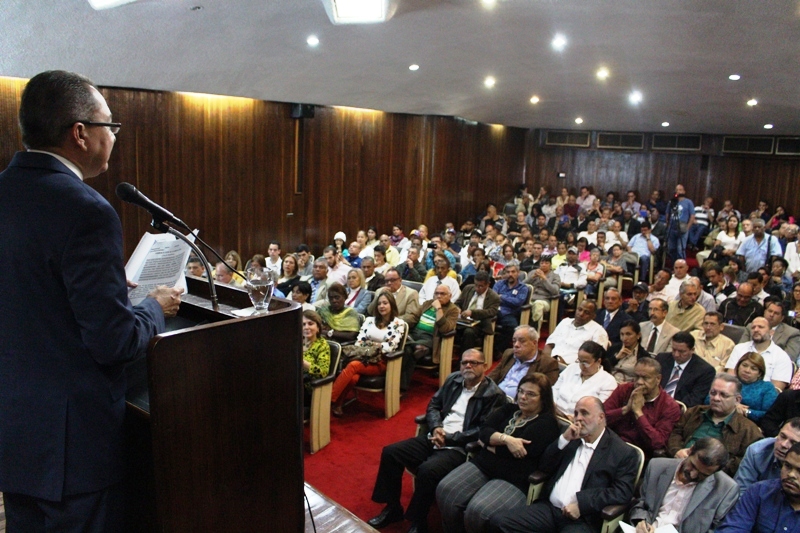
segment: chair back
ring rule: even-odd
[[[728,324],[724,324],[723,328],[721,333],[731,339],[735,343],[733,344],[738,344],[745,332],[745,327],[736,325]]]
[[[420,291],[424,283],[407,280],[406,281],[405,279],[401,281],[402,285],[415,290],[418,292]]]
[[[341,362],[341,345],[337,342],[326,338],[326,340],[330,348],[330,363],[328,375],[336,375],[339,371],[339,366]]]

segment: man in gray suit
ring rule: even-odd
[[[767,320],[772,331],[772,341],[787,353],[791,357],[793,361],[797,360],[800,353],[800,330],[784,323],[786,316],[786,310],[783,303],[780,298],[772,296],[765,299],[763,317]],[[745,328],[745,331],[739,343],[745,343],[751,341],[750,328]]]
[[[668,303],[664,300],[660,298],[655,298],[649,302],[649,311],[650,321],[640,323],[641,333],[641,343],[649,353],[654,354],[671,351],[671,345],[672,337],[681,330],[665,321],[669,308]]]
[[[630,518],[638,533],[654,533],[655,529],[670,524],[683,533],[706,533],[716,528],[738,499],[738,486],[729,476],[720,470],[727,462],[729,454],[722,443],[715,438],[707,437],[698,440],[693,446],[688,457],[682,460],[678,459],[655,458],[648,464],[641,489],[641,498],[631,511]]]

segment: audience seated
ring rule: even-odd
[[[737,406],[741,400],[741,384],[736,377],[727,374],[719,373],[713,381],[709,393],[711,400],[710,406],[698,405],[690,408],[684,413],[676,424],[668,440],[667,449],[669,456],[683,459],[687,457],[693,444],[702,437],[714,437],[722,441],[730,455],[729,461],[723,469],[728,475],[734,476],[748,446],[763,437],[761,430],[738,410]]]
[[[314,305],[309,303],[312,293],[311,285],[306,281],[300,281],[292,288],[291,299],[301,304],[303,311],[310,310],[314,310],[318,309]]]
[[[335,281],[328,289],[327,296],[328,301],[318,307],[318,311],[324,322],[324,333],[327,337],[340,342],[345,342],[355,340],[359,330],[359,320],[358,313],[352,308],[345,306],[346,292],[345,287]]]
[[[420,255],[420,251],[419,247],[413,245],[409,247],[405,261],[397,265],[397,267],[403,280],[418,282],[423,282],[427,274],[427,271],[424,265],[419,261]]]
[[[299,244],[297,247],[295,252],[298,260],[298,273],[302,278],[306,278],[312,276],[313,266],[313,257],[307,244]]]
[[[777,435],[780,428],[787,420],[800,416],[800,390],[787,389],[780,393],[774,404],[768,410],[760,422],[761,427],[765,436],[769,437],[773,437]]]
[[[590,258],[588,262],[580,265],[586,276],[586,284],[584,288],[584,293],[587,298],[597,299],[600,282],[605,279],[605,267],[600,260],[602,254],[600,248],[593,248],[590,253]],[[567,261],[569,262],[570,255],[577,254],[577,247],[573,247],[567,250]]]
[[[800,354],[800,330],[785,323],[786,317],[786,313],[785,304],[779,299],[775,297],[770,297],[765,300],[763,316],[768,322],[771,331],[772,341],[779,347],[786,352],[793,361],[797,359]],[[750,341],[750,329],[748,328],[743,335],[740,342],[744,343]]]
[[[450,375],[428,404],[426,422],[429,432],[385,447],[382,452],[376,481],[372,496],[373,502],[386,504],[381,513],[368,521],[369,525],[379,529],[406,518],[412,522],[412,531],[426,531],[429,508],[434,501],[437,486],[444,477],[465,461],[465,446],[479,438],[479,431],[493,410],[506,403],[506,396],[491,379],[485,376],[486,360],[479,350],[469,350],[461,356],[461,371]],[[401,494],[403,471],[407,468],[416,473],[414,493],[405,513],[401,504]]]
[[[311,395],[311,381],[328,375],[330,368],[330,346],[326,340],[320,336],[323,330],[323,322],[318,313],[312,310],[304,310],[302,325],[303,347],[302,363],[303,369],[303,379],[307,405]]]
[[[263,267],[272,270],[279,276],[281,275],[282,271],[281,246],[279,241],[273,239],[268,246],[268,255],[264,264]]]
[[[373,299],[373,293],[367,289],[363,271],[359,268],[353,268],[348,272],[347,279],[347,296],[345,302],[345,306],[354,308],[359,314],[365,315],[367,312],[367,308]]]
[[[406,343],[401,380],[401,391],[409,382],[417,361],[430,354],[433,364],[439,364],[439,335],[456,330],[459,313],[459,308],[451,300],[451,293],[449,288],[445,283],[435,287],[432,298],[422,303],[415,316],[416,326],[409,333],[409,337]]]
[[[449,532],[483,531],[491,516],[517,507],[525,503],[529,475],[540,468],[540,458],[545,449],[560,436],[555,417],[551,386],[546,376],[537,372],[524,377],[520,380],[514,402],[503,406],[491,413],[481,427],[478,442],[482,447],[477,455],[448,474],[438,485],[436,495],[445,530]]]
[[[215,283],[220,285],[241,286],[237,281],[239,276],[234,274],[230,267],[224,262],[217,262],[215,270]]]
[[[777,437],[769,437],[756,441],[748,447],[736,473],[735,480],[738,484],[740,495],[744,493],[748,488],[757,482],[772,479],[779,479],[782,465],[790,448],[800,441],[800,418],[795,417],[786,421],[779,431]]]
[[[519,281],[519,264],[515,259],[505,266],[505,278],[497,282],[493,289],[500,298],[500,306],[497,316],[497,326],[495,338],[495,349],[503,352],[510,344],[514,329],[519,325],[522,306],[528,302],[530,287]],[[489,357],[493,354],[485,354]]]
[[[383,292],[387,291],[391,293],[395,300],[398,310],[398,316],[408,324],[409,331],[416,325],[419,308],[419,304],[418,300],[419,296],[417,291],[403,285],[398,269],[394,268],[390,268],[386,273],[383,287],[378,288],[372,301],[368,306],[366,314],[373,315],[377,304],[377,297]]]
[[[773,342],[769,323],[764,317],[756,317],[749,326],[751,340],[735,346],[725,366],[726,370],[731,373],[741,357],[745,354],[755,352],[762,356],[766,366],[765,372],[763,376],[763,381],[771,381],[774,386],[782,390],[788,386],[792,378],[793,368],[791,359],[786,352],[781,349]]]
[[[664,268],[655,273],[654,277],[653,284],[649,286],[649,293],[647,299],[650,301],[657,298],[661,299],[668,303],[674,299],[678,292],[677,287],[674,292],[667,288],[672,277],[670,272]]]
[[[291,294],[293,287],[300,282],[299,267],[299,262],[297,256],[294,254],[287,254],[282,260],[282,275],[278,279],[276,287],[278,290],[287,295]]]
[[[603,296],[604,308],[599,310],[595,316],[594,321],[602,325],[606,332],[610,343],[608,349],[616,352],[619,348],[621,344],[620,337],[620,329],[623,323],[632,319],[626,312],[621,309],[622,303],[622,299],[621,292],[615,288],[610,288],[605,291]]]
[[[646,299],[649,290],[647,284],[642,281],[632,287],[632,297],[623,303],[622,308],[632,319],[639,323],[649,321],[649,308],[650,302]]]
[[[657,354],[671,350],[671,342],[674,335],[680,331],[673,325],[665,321],[669,308],[667,302],[659,297],[649,302],[648,308],[650,320],[645,322],[640,322],[643,343],[648,352],[652,354]]]
[[[797,510],[800,506],[800,444],[795,444],[786,455],[779,479],[768,480],[754,484],[742,496],[732,510],[728,513],[720,527],[716,529],[716,533],[780,533],[797,529]]]
[[[559,296],[560,278],[552,269],[551,259],[547,256],[542,256],[539,261],[537,268],[531,271],[526,280],[526,284],[530,286],[532,291],[531,302],[532,306],[531,317],[530,319],[531,323],[538,323],[543,320],[546,314],[550,312],[551,305],[551,301]]]
[[[556,268],[555,273],[559,276],[562,299],[569,305],[572,301],[577,291],[585,288],[587,283],[587,275],[586,271],[578,262],[577,247],[570,247],[567,251],[567,261]]]
[[[453,299],[458,299],[461,291],[457,281],[455,273],[451,270],[451,266],[448,260],[444,254],[438,254],[434,260],[434,267],[433,271],[428,273],[428,277],[425,281],[419,293],[419,300],[420,304],[432,299],[436,288],[442,285],[447,286]],[[450,276],[450,272],[454,273]]]
[[[603,369],[604,348],[594,341],[586,341],[580,346],[577,356],[577,361],[567,366],[560,374],[553,388],[554,400],[559,411],[565,415],[572,413],[579,399],[585,396],[592,396],[604,402],[617,387],[617,383],[613,376]]]
[[[385,278],[384,274],[375,271],[375,260],[371,257],[362,258],[361,268],[365,277],[366,288],[370,291],[375,292],[385,285]]]
[[[576,310],[574,319],[563,319],[547,339],[547,343],[544,348],[544,353],[566,364],[574,363],[578,357],[578,351],[585,341],[591,340],[599,344],[605,349],[609,346],[608,335],[601,325],[594,321],[597,311],[597,303],[593,300],[584,300]]]
[[[399,317],[396,303],[391,293],[385,292],[378,297],[374,314],[366,319],[358,332],[355,347],[374,349],[376,353],[345,362],[345,368],[339,375],[334,382],[331,395],[332,405],[331,413],[337,416],[341,416],[343,403],[349,391],[358,383],[360,375],[383,375],[386,371],[386,362],[384,356],[398,350],[404,338],[407,325]],[[329,297],[334,296],[334,289],[339,285],[335,284],[330,287]]]
[[[704,437],[696,441],[684,459],[655,458],[650,462],[645,472],[641,488],[641,497],[630,512],[631,523],[636,525],[638,533],[650,533],[651,529],[672,526],[682,533],[706,533],[717,528],[728,512],[735,504],[738,498],[738,485],[724,472],[720,470],[728,461],[729,454],[719,439]]]
[[[328,270],[327,261],[323,258],[319,258],[314,261],[311,276],[303,281],[307,281],[311,287],[312,291],[310,302],[317,307],[323,306],[327,302],[328,282],[327,278]]]
[[[746,282],[740,284],[737,289],[735,297],[730,297],[722,302],[719,306],[718,310],[723,316],[723,320],[725,324],[731,324],[741,326],[746,326],[755,318],[763,315],[763,306],[753,299],[754,289],[750,283]]]
[[[777,399],[778,392],[775,386],[769,381],[763,381],[766,370],[766,365],[763,357],[756,352],[750,352],[743,355],[735,365],[734,374],[742,384],[742,399],[737,407],[742,414],[757,424]],[[710,399],[707,397],[704,403],[708,404]]]
[[[499,364],[489,373],[489,377],[506,393],[509,398],[513,398],[522,377],[538,373],[545,375],[551,385],[555,384],[559,374],[559,364],[549,356],[539,352],[538,347],[539,336],[535,328],[527,325],[523,325],[516,328],[512,340],[512,348],[504,352]]]
[[[620,343],[616,345],[612,345],[608,352],[605,360],[607,369],[614,377],[618,383],[624,383],[634,381],[635,377],[635,366],[638,360],[645,359],[652,359],[652,354],[648,353],[641,344],[641,329],[639,323],[633,320],[628,319],[621,324],[620,331]]]
[[[632,496],[639,462],[635,450],[626,444],[611,430],[607,428],[602,402],[596,398],[584,397],[576,404],[573,422],[557,441],[550,444],[539,461],[541,470],[551,475],[543,489],[543,498],[528,506],[522,501],[512,509],[493,514],[490,519],[490,532],[521,532],[554,533],[564,531],[600,531],[602,520],[601,512],[607,505],[628,503]]]
[[[246,268],[238,252],[234,250],[230,250],[224,256],[226,264],[234,270],[242,271]]]
[[[489,275],[485,271],[475,274],[474,284],[466,286],[455,303],[461,311],[460,315],[461,319],[472,324],[461,329],[460,345],[463,350],[482,346],[484,335],[492,335],[494,331],[492,321],[497,316],[501,303],[500,297],[489,286]]]
[[[680,286],[679,291],[679,297],[668,305],[668,312],[666,318],[666,322],[671,324],[681,331],[689,331],[701,329],[706,310],[700,305],[697,302],[700,290],[692,280],[687,278]]]
[[[721,333],[724,326],[722,314],[718,312],[707,312],[703,319],[701,330],[694,330],[691,333],[695,340],[695,353],[702,358],[714,368],[717,372],[724,371],[725,366],[735,345],[731,339]]]
[[[202,260],[196,257],[190,257],[187,262],[186,269],[186,273],[193,276],[202,278],[207,276],[205,268],[203,264]]]
[[[671,343],[671,352],[660,353],[656,357],[662,368],[662,376],[661,385],[670,396],[690,407],[700,405],[705,397],[714,379],[715,373],[714,368],[701,358],[694,354],[694,338],[689,332],[678,332],[673,337]]]

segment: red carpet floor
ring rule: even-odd
[[[359,400],[345,407],[343,418],[331,418],[331,444],[311,456],[308,450],[306,429],[305,477],[306,481],[365,521],[378,514],[383,506],[370,500],[378,468],[382,448],[386,445],[413,436],[416,430],[414,419],[417,415],[424,414],[429,401],[438,388],[438,380],[423,370],[416,370],[410,390],[402,395],[400,411],[389,420],[384,420],[384,402],[382,394],[359,392]],[[406,506],[412,494],[412,478],[406,474],[404,478],[402,504]],[[404,532],[410,527],[410,522],[402,522],[381,530],[388,533]],[[441,531],[437,512],[434,508],[430,516],[431,532]]]

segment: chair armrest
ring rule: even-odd
[[[349,341],[339,342],[340,346],[354,345],[355,344],[355,340],[351,340],[353,341]]]
[[[655,458],[668,458],[669,456],[667,453],[666,449],[657,449],[659,450],[654,450],[653,453],[652,457]]]
[[[427,415],[425,414],[420,414],[422,415],[417,415],[414,419],[415,424],[417,424],[417,425],[426,423],[427,419]]]
[[[477,441],[474,441],[467,443],[465,447],[465,451],[469,454],[473,454],[479,452],[482,448],[482,447]]]
[[[454,337],[456,334],[456,329],[453,330],[449,332],[439,334],[439,338],[447,338]]]
[[[386,360],[391,360],[396,359],[403,356],[404,352],[405,351],[399,350],[401,351],[395,351],[385,355]]]
[[[604,521],[608,520],[612,520],[617,517],[626,513],[631,506],[631,502],[624,504],[617,504],[609,505],[603,508],[601,514]]]
[[[311,388],[317,388],[328,383],[332,382],[336,379],[336,375],[329,375],[324,377],[310,381]]]
[[[533,484],[537,484],[542,483],[549,477],[545,472],[539,471],[535,471],[529,475],[529,482]]]
[[[527,310],[532,308],[532,304],[528,303],[525,304],[521,306],[521,310]]]

